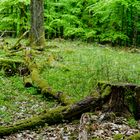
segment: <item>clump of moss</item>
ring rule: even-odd
[[[140,140],[140,133],[137,133],[133,135],[126,139],[129,140]]]
[[[111,93],[111,87],[109,86],[104,87],[106,88],[102,88],[101,97],[103,98],[107,96]]]
[[[129,118],[128,121],[128,125],[133,128],[137,128],[137,124],[138,125],[136,120],[133,118]]]
[[[116,140],[120,140],[124,138],[124,135],[119,133],[119,134],[114,135],[113,139]]]

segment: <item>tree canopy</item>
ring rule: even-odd
[[[139,34],[140,30],[140,25],[139,21],[140,13],[140,1],[136,0],[78,0],[44,0],[44,6],[45,10],[44,11],[45,19],[44,23],[45,31],[45,37],[50,39],[51,38],[57,38],[59,37],[67,39],[67,38],[74,39],[80,38],[86,41],[92,41],[102,43],[109,43],[113,45],[117,44],[125,46],[138,46],[140,38]],[[17,36],[26,30],[30,28],[30,0],[1,0],[0,9],[0,31],[16,31],[11,35]]]

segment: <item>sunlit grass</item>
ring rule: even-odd
[[[78,100],[92,92],[96,86],[98,81],[104,81],[125,83],[129,83],[140,84],[140,54],[134,54],[127,52],[119,50],[116,50],[109,47],[99,47],[98,48],[96,44],[88,44],[80,42],[62,42],[57,43],[59,42],[52,41],[54,42],[48,42],[48,44],[57,44],[58,48],[54,48],[47,51],[50,53],[51,51],[52,55],[62,56],[62,59],[59,63],[62,64],[58,67],[54,65],[53,67],[46,66],[44,70],[42,75],[54,89],[65,91],[68,94],[75,98],[77,100]]]
[[[46,42],[46,47],[44,52],[37,53],[34,60],[38,63],[40,70],[42,78],[46,80],[52,88],[58,91],[62,91],[72,97],[76,102],[94,91],[98,82],[99,81],[106,81],[118,83],[118,82],[125,83],[129,83],[140,84],[140,53],[131,53],[118,49],[108,47],[104,46],[100,48],[98,44],[90,44],[78,41],[53,40]],[[56,103],[51,101],[46,101],[37,91],[34,87],[30,88],[24,88],[23,83],[23,79],[17,75],[10,77],[5,77],[4,73],[1,69],[0,74],[0,122],[8,123],[15,120],[17,118],[21,119],[22,118],[32,116],[30,115],[39,113],[49,107],[51,107]],[[22,56],[24,55],[19,55],[18,57],[14,56],[9,57],[12,59],[23,59]],[[4,52],[0,52],[0,58],[6,57]],[[48,63],[49,57],[55,58]]]

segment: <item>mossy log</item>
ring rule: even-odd
[[[56,91],[49,86],[46,80],[43,79],[40,75],[39,70],[36,63],[32,60],[32,52],[31,48],[27,48],[25,51],[25,62],[28,66],[29,72],[30,70],[30,75],[33,85],[38,88],[45,97],[53,97],[53,98],[58,100],[62,105],[69,105],[73,103],[72,99],[64,93],[59,91]]]
[[[126,116],[130,115],[134,115],[136,119],[140,119],[140,86],[138,85],[133,84],[129,83],[126,84],[122,83],[115,84],[111,83],[103,82],[99,82],[98,85],[98,89],[100,93],[102,98],[103,98],[106,103],[103,108],[106,111],[111,111],[115,112],[119,115],[126,115]]]
[[[21,73],[21,69],[22,69],[26,67],[27,68],[24,63],[24,61],[20,60],[15,60],[11,59],[1,58],[0,61],[0,69],[3,69],[6,75],[9,76],[16,74],[14,73],[19,73],[20,74]]]
[[[73,102],[71,98],[64,93],[59,91],[56,91],[49,86],[47,82],[46,80],[45,82],[44,78],[43,80],[39,74],[38,69],[34,67],[35,68],[30,69],[31,77],[33,83],[35,87],[37,87],[45,97],[53,97],[53,98],[58,100],[62,105],[66,105],[73,104],[71,103]]]
[[[97,106],[101,105],[101,100],[100,96],[94,96],[96,95],[87,97],[83,100],[79,102],[72,105],[66,106],[62,106],[52,109],[46,111],[37,116],[32,117],[32,118],[21,121],[9,126],[0,126],[0,134],[1,138],[3,136],[10,135],[10,134],[18,132],[22,130],[32,129],[38,126],[43,126],[46,122],[49,126],[50,125],[62,122],[65,120],[71,120],[85,112],[90,111],[91,108],[95,109]]]

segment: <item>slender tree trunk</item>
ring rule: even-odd
[[[137,43],[137,39],[138,33],[137,35],[138,29],[137,31],[138,27],[137,29],[138,18],[138,14],[136,10],[134,13],[134,22],[133,20],[134,24],[134,27],[133,32],[134,36],[133,41],[133,45],[135,48],[138,44]]]
[[[30,42],[31,46],[44,46],[45,40],[44,25],[43,27],[44,21],[44,0],[31,0],[31,4],[30,2],[31,8],[31,23],[30,38]]]
[[[124,21],[125,23],[124,19],[125,21],[124,17],[125,19],[124,14],[124,9],[125,11],[124,6],[122,6],[121,11],[122,15],[121,20],[122,24],[121,22],[121,31],[123,34],[124,30],[124,23],[125,25]],[[120,39],[119,45],[123,45],[124,42],[121,40]],[[126,43],[126,42],[125,41],[125,43]]]

